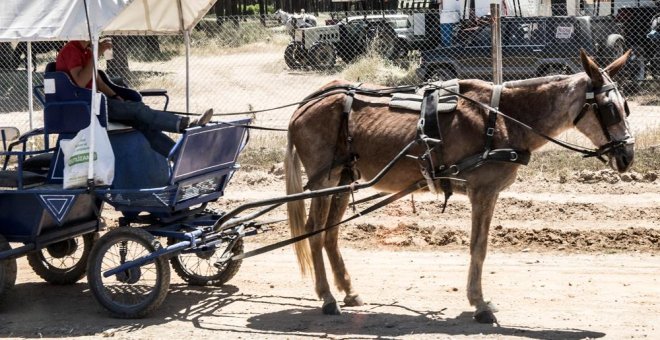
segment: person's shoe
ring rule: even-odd
[[[208,109],[189,124],[188,127],[203,126],[210,122],[212,118],[213,114],[213,109]]]

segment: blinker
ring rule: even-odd
[[[612,102],[605,103],[607,104],[598,105],[599,114],[602,122],[606,126],[611,126],[617,124],[621,121],[621,117],[616,107]]]

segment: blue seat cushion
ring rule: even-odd
[[[5,170],[0,172],[0,187],[10,188],[14,188],[18,187],[19,172],[14,170]],[[23,185],[25,188],[30,187],[42,184],[45,182],[45,177],[42,175],[27,171],[22,171]]]

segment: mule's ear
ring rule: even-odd
[[[597,64],[587,55],[584,49],[580,49],[580,55],[583,67],[587,75],[591,78],[593,87],[600,87],[603,85],[604,81]]]
[[[614,61],[604,69],[611,76],[613,76],[617,74],[623,67],[629,58],[632,52],[632,49],[630,49],[627,51],[620,57]]]

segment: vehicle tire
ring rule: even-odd
[[[104,277],[103,273],[120,265],[147,255],[161,249],[161,244],[150,233],[141,229],[126,227],[120,227],[109,232],[99,239],[91,251],[88,269],[88,280],[90,289],[95,299],[115,317],[124,318],[141,318],[154,311],[164,300],[167,294],[170,282],[170,269],[166,258],[161,256],[139,267],[134,267],[108,277]]]
[[[629,95],[637,93],[640,89],[646,77],[646,68],[645,63],[634,55],[632,55],[622,69],[613,78],[613,80],[619,83],[624,95]]]
[[[225,262],[220,268],[213,265],[219,260],[225,250],[221,246],[214,249],[189,253],[180,253],[170,259],[172,267],[179,277],[190,285],[199,286],[220,286],[226,283],[236,275],[242,263],[242,260]],[[242,254],[244,249],[243,239],[239,239],[232,249],[232,255]],[[177,242],[175,239],[168,239],[168,246]]]
[[[613,34],[608,37],[606,43],[607,49],[611,58],[618,58],[626,52],[626,43],[624,37],[617,34]]]
[[[286,47],[284,55],[285,62],[287,66],[291,69],[301,69],[304,65],[304,60],[303,56],[301,52],[303,48],[302,44],[293,42]]]
[[[0,303],[2,301],[10,289],[15,285],[17,274],[17,266],[16,259],[4,259],[0,261]],[[0,235],[0,251],[10,250],[11,248],[4,236]]]
[[[76,283],[85,276],[89,255],[94,244],[98,239],[99,233],[93,232],[53,244],[44,248],[28,254],[27,257],[28,262],[36,274],[46,281],[52,284],[63,285]]]
[[[450,80],[456,78],[455,72],[454,72],[445,66],[441,66],[433,69],[432,70],[429,75],[427,81],[429,82],[433,82]]]
[[[539,72],[538,76],[542,77],[545,76],[564,75],[569,74],[569,73],[568,69],[564,66],[556,65],[549,65],[545,67]]]
[[[391,28],[384,26],[378,27],[374,38],[375,42],[375,47],[378,54],[384,58],[389,60],[393,60],[397,59],[397,53],[399,49],[399,43],[395,33]]]
[[[309,52],[310,60],[311,67],[317,70],[326,70],[334,67],[336,60],[336,54],[333,46],[328,43],[320,42],[315,44],[311,47]]]

